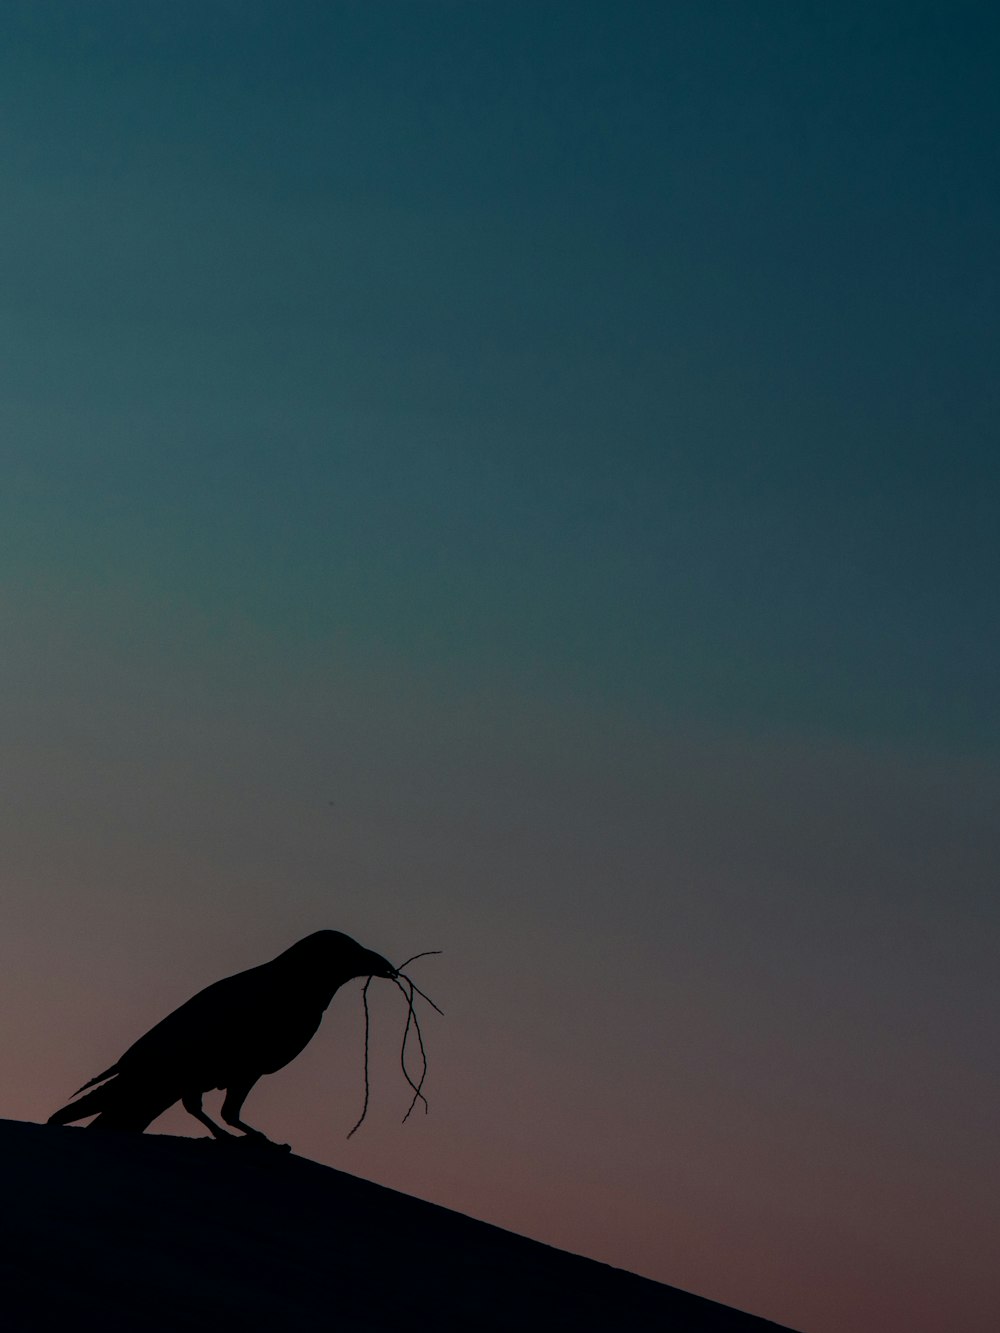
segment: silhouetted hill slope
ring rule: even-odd
[[[660,1330],[671,1333],[775,1333],[779,1326],[637,1276],[556,1249],[304,1159],[205,1140],[119,1134],[0,1121],[0,1165],[4,1189],[0,1235],[0,1327],[19,1333],[59,1328],[119,1333],[246,1330],[459,1330]]]

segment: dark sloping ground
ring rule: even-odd
[[[240,1330],[486,1330],[662,1330],[674,1333],[777,1333],[778,1325],[543,1244],[300,1158],[237,1143],[109,1133],[0,1121],[0,1166],[3,1182],[0,1231],[0,1327],[21,1333],[52,1329],[119,1331]]]

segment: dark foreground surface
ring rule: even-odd
[[[301,1158],[204,1140],[108,1133],[0,1120],[0,1326],[12,1333],[39,1333],[50,1328],[161,1333],[185,1330],[331,1330],[406,1333],[410,1330],[662,1330],[669,1333],[775,1333],[780,1326],[642,1278],[553,1248]]]

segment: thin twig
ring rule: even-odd
[[[348,1140],[353,1135],[363,1122],[366,1116],[369,1099],[369,1074],[368,1069],[369,1047],[369,1011],[367,997],[367,992],[373,978],[369,976],[365,983],[362,992],[365,1022],[364,1051],[364,1100],[361,1115],[347,1135]]]
[[[403,962],[396,970],[399,972],[412,962],[422,957],[438,955],[443,951],[437,950],[425,951],[412,956]]]
[[[422,1090],[428,1067],[427,1057],[414,1002],[414,995],[418,994],[440,1014],[444,1013],[410,978],[397,969],[395,976],[389,977],[405,996],[408,1008],[400,1052],[400,1065],[406,1081],[414,1093],[402,1123],[408,1120],[418,1101],[423,1102],[426,1115],[429,1109],[427,1099]],[[362,991],[362,997],[365,1020],[364,1055],[364,1101],[360,1117],[346,1136],[350,1139],[366,1118],[370,1093],[369,1070],[369,1050],[370,1016],[367,995],[373,976],[368,976]],[[421,1058],[421,1072],[416,1082],[406,1066],[406,1050],[411,1026],[415,1033]],[[438,954],[442,951],[434,950],[416,954],[400,965],[404,967],[419,958]]]
[[[423,1101],[427,1110],[427,1100],[422,1091],[422,1085],[426,1075],[426,1057],[415,1009],[413,1005],[412,991],[408,993],[403,985],[397,981],[396,983],[407,999],[408,1007],[408,1015],[401,1048],[400,1059],[401,1067],[407,1082],[414,1092],[414,1096],[409,1109],[404,1119],[404,1124],[418,1099]],[[415,1083],[406,1066],[405,1060],[406,1044],[411,1023],[418,1036],[418,1043],[422,1054],[423,1064],[422,1071],[419,1083]]]
[[[407,1121],[417,1103],[418,1098],[424,1102],[425,1115],[429,1110],[429,1105],[426,1098],[422,1093],[422,1088],[427,1072],[427,1059],[420,1028],[413,1005],[412,992],[412,982],[411,984],[410,1004],[414,1027],[422,1060],[422,1070],[419,1082],[410,1105],[403,1119],[403,1124]]]
[[[425,993],[407,976],[400,972],[398,975],[402,977],[411,986],[413,990],[423,998],[440,1014],[444,1016],[443,1012],[435,1002]]]

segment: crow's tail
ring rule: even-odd
[[[85,1118],[102,1110],[107,1102],[113,1084],[95,1089],[87,1095],[71,1102],[50,1116],[47,1123],[52,1124],[66,1124]]]
[[[125,1130],[141,1132],[177,1099],[177,1093],[139,1083],[132,1079],[122,1080],[119,1075],[68,1104],[49,1117],[48,1124],[62,1125],[95,1116],[89,1128]]]
[[[116,1063],[107,1070],[91,1079],[79,1088],[73,1095],[76,1097],[82,1092],[92,1087],[109,1079],[114,1075],[118,1073],[118,1066]]]

